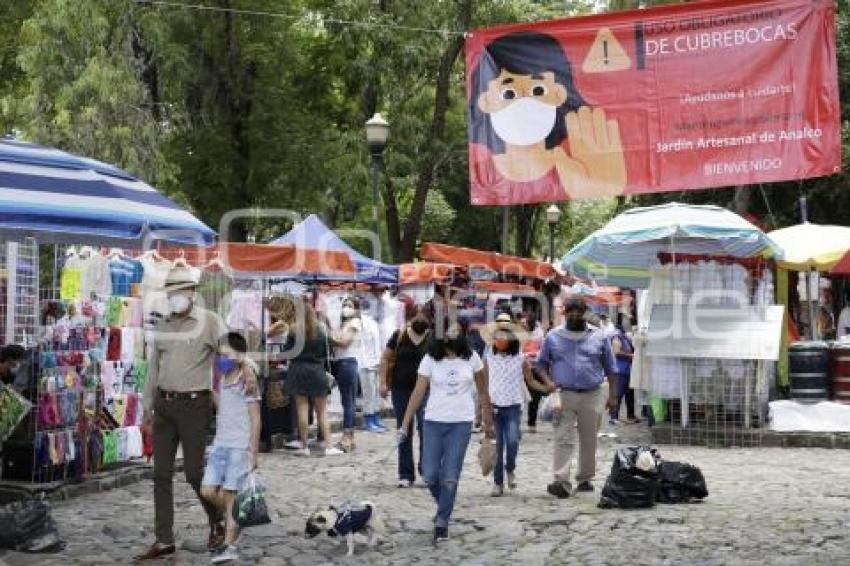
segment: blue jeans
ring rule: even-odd
[[[423,478],[437,504],[437,514],[435,518],[435,527],[447,527],[453,510],[457,492],[459,479],[472,429],[472,422],[461,422],[449,423],[425,420],[423,428],[424,448],[422,465],[423,469]]]
[[[355,402],[359,380],[359,373],[357,360],[354,358],[346,358],[335,361],[334,366],[335,376],[340,394],[343,411],[343,428],[347,432],[353,431],[355,418]]]
[[[495,429],[497,444],[497,460],[494,472],[494,484],[500,486],[504,485],[504,471],[513,472],[516,468],[516,461],[521,436],[520,429],[522,414],[522,408],[520,404],[506,406],[494,406]]]
[[[624,398],[626,403],[627,418],[631,419],[635,418],[635,406],[634,391],[629,387],[630,381],[630,373],[617,373],[616,392],[617,408],[610,410],[609,415],[611,419],[615,420],[619,418],[620,408]]]
[[[398,475],[400,480],[408,480],[412,482],[415,480],[415,467],[413,453],[413,444],[412,435],[409,435],[405,441],[398,447]],[[397,427],[400,428],[410,400],[413,391],[391,389],[391,396]],[[422,432],[424,409],[426,403],[424,399],[416,414],[415,421],[415,426],[419,436],[419,457],[418,459],[420,476],[422,471],[423,439]]]

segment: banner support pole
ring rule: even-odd
[[[510,206],[504,206],[503,209],[502,226],[501,249],[501,253],[506,254],[508,253],[508,247],[510,224]]]

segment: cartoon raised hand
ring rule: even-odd
[[[557,167],[563,185],[567,190],[571,198],[580,198],[621,195],[624,191],[627,179],[625,162],[618,123],[614,120],[607,120],[603,109],[583,106],[576,111],[567,113],[565,119],[568,136],[570,155],[558,160]]]

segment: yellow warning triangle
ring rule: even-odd
[[[591,48],[583,63],[582,68],[583,72],[588,73],[599,73],[626,70],[631,67],[631,61],[625,50],[609,28],[601,28],[598,32]]]

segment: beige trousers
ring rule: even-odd
[[[577,482],[590,481],[595,476],[597,436],[601,421],[608,384],[604,381],[601,387],[591,392],[578,392],[564,391],[560,393],[563,410],[560,419],[554,427],[554,478],[556,482],[569,482],[571,464],[577,442],[579,448]]]

